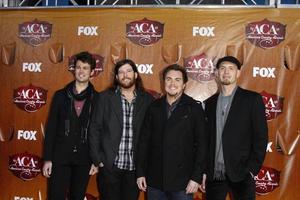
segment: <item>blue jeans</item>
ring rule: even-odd
[[[186,194],[185,190],[171,192],[167,191],[164,191],[154,188],[148,186],[147,189],[147,200],[192,200],[193,198],[193,194]]]

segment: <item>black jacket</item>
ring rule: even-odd
[[[89,83],[89,87],[85,90],[86,94],[85,102],[80,116],[78,117],[75,110],[74,105],[74,97],[71,93],[74,85],[74,80],[64,88],[55,92],[50,109],[45,133],[44,150],[43,157],[45,161],[51,161],[55,163],[65,164],[72,162],[75,164],[87,164],[91,163],[88,150],[87,133],[88,126],[93,106],[92,106],[95,93],[94,87]],[[75,155],[73,152],[75,145],[77,152]]]
[[[204,113],[201,104],[197,102],[187,95],[183,94],[180,99],[177,106],[171,115],[169,119],[167,118],[166,101],[166,97],[154,101],[149,108],[145,117],[139,144],[137,162],[137,177],[146,177],[147,185],[165,191],[175,191],[184,190],[188,184],[188,180],[192,180],[201,183],[203,173],[205,168],[206,158],[206,153],[207,137],[205,132]]]
[[[90,153],[93,163],[98,166],[101,161],[107,169],[112,169],[113,164],[117,155],[122,134],[123,128],[123,117],[121,97],[116,91],[110,89],[99,93],[95,105],[95,111],[92,117],[89,135]],[[135,158],[136,150],[136,146],[138,142],[138,138],[140,133],[140,129],[143,121],[146,110],[150,104],[153,100],[153,97],[149,94],[145,92],[137,90],[136,99],[133,116],[133,153]]]
[[[238,87],[234,96],[223,131],[222,138],[223,151],[226,174],[229,179],[234,182],[242,181],[250,172],[254,175],[258,173],[264,160],[268,139],[268,129],[265,114],[265,107],[261,95],[257,93]],[[210,147],[209,155],[208,176],[209,180],[212,180],[213,176],[215,155],[216,139],[216,111],[218,96],[219,94],[217,93],[205,101],[205,111],[208,122],[207,126],[210,137],[209,147]]]

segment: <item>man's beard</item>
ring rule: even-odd
[[[121,87],[126,89],[131,88],[134,84],[135,86],[136,80],[137,79],[131,79],[129,82],[125,83],[119,80],[118,81],[118,82],[120,86]],[[127,79],[129,78],[124,78]]]
[[[226,81],[221,81],[221,84],[224,85],[230,85],[231,83],[231,81],[229,80],[224,80]]]
[[[223,79],[225,80],[220,80],[221,85],[230,85],[234,82],[232,80],[228,79]]]

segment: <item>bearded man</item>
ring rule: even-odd
[[[90,154],[94,165],[99,167],[98,180],[98,187],[100,194],[100,199],[105,200],[137,200],[140,193],[136,184],[135,163],[135,154],[141,127],[145,113],[149,105],[153,100],[152,96],[145,91],[135,63],[131,59],[120,60],[115,66],[114,73],[114,81],[112,86],[108,89],[100,93],[96,102],[95,112],[92,116],[89,139],[90,149]]]

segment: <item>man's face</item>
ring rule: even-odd
[[[183,76],[181,71],[174,70],[170,70],[166,75],[164,80],[165,90],[168,96],[174,97],[178,97],[179,96],[183,93],[185,86],[183,79]]]
[[[122,66],[121,66],[118,71],[118,75],[117,73],[116,78],[117,79],[120,86],[120,87],[125,88],[130,88],[134,86],[138,75],[136,72],[134,72],[131,66],[132,65],[126,64]]]
[[[240,75],[240,70],[238,70],[237,66],[234,64],[230,62],[225,61],[221,63],[218,70],[217,69],[217,74],[216,74],[219,80],[222,85],[229,85],[236,84],[238,79]]]
[[[89,80],[91,76],[93,71],[92,72],[90,64],[86,63],[81,62],[83,61],[77,60],[75,67],[75,73],[74,71],[75,79],[78,83],[87,83]]]

